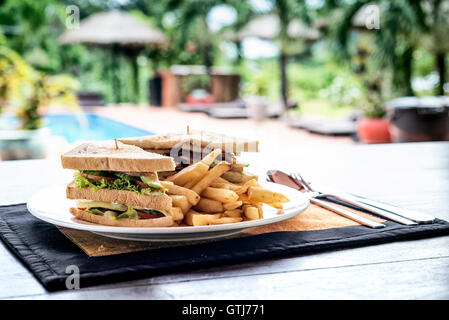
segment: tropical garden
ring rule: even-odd
[[[447,55],[449,48],[449,0],[379,0],[375,1],[357,0],[175,0],[156,1],[152,0],[103,1],[85,0],[4,0],[0,6],[0,98],[4,105],[12,101],[18,105],[24,128],[32,128],[40,126],[33,113],[40,106],[61,98],[71,106],[74,90],[99,92],[108,103],[127,102],[149,104],[148,82],[155,70],[173,65],[196,65],[229,67],[240,75],[242,94],[262,94],[286,104],[288,99],[297,100],[297,110],[302,113],[314,113],[329,116],[348,114],[355,109],[363,109],[368,116],[379,117],[384,115],[383,102],[399,96],[442,95],[447,93]],[[118,66],[112,73],[105,62],[111,59],[111,52],[99,47],[80,44],[62,45],[59,38],[67,30],[68,6],[78,7],[80,20],[111,9],[126,11],[147,24],[162,31],[169,41],[166,46],[150,46],[140,51],[134,62],[124,53],[119,54],[115,61]],[[255,56],[248,53],[250,45],[244,37],[228,37],[245,29],[252,20],[264,15],[275,16],[278,22],[278,28],[271,38],[261,40],[251,47],[270,42],[270,54]],[[378,28],[370,28],[369,22],[356,23],[360,10],[367,6],[379,11]],[[290,32],[294,23],[304,29],[313,30],[317,36],[307,37],[300,32]],[[119,100],[111,83],[117,75],[121,82]],[[19,79],[26,79],[27,88],[17,85]],[[134,82],[135,67],[139,71]]]

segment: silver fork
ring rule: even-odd
[[[319,197],[319,193],[312,188],[310,186],[301,176],[299,173],[292,172],[290,175],[298,186],[305,190],[303,193],[309,200],[310,202],[350,219],[368,227],[373,228],[382,228],[386,225],[367,218],[350,211],[338,207],[330,204],[322,200],[316,199]]]
[[[365,203],[358,201],[358,199],[349,195],[342,196],[338,194],[332,193],[323,192],[312,188],[300,174],[296,173],[298,178],[302,184],[306,185],[309,190],[313,190],[316,194],[316,198],[333,198],[342,202],[368,211],[377,215],[402,224],[407,225],[417,225],[417,222],[389,211],[384,210],[381,208],[375,207]]]

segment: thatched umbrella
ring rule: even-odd
[[[351,20],[351,25],[352,29],[363,31],[370,31],[369,26],[372,21],[374,12],[373,9],[374,8],[372,3],[368,3],[370,4],[363,5],[354,15]],[[337,21],[343,18],[343,9],[334,9],[327,17],[321,18],[316,20],[314,26],[320,30],[327,30],[331,25],[335,25],[335,21]]]
[[[137,90],[138,69],[136,59],[140,51],[145,47],[152,45],[161,45],[168,42],[163,33],[158,30],[153,28],[131,15],[127,13],[116,10],[112,10],[91,16],[81,21],[79,28],[67,31],[60,38],[60,42],[64,44],[83,43],[83,44],[101,46],[108,48],[112,51],[114,59],[113,63],[114,77],[114,90],[116,97],[116,102],[120,102],[120,81],[116,73],[117,63],[117,57],[120,52],[125,53],[132,61],[134,76],[134,81],[135,89]]]
[[[321,32],[316,28],[307,26],[299,20],[295,19],[287,26],[287,37],[292,41],[288,43],[287,48],[282,48],[287,52],[281,52],[279,57],[280,61],[281,77],[281,92],[284,105],[287,109],[287,104],[288,85],[286,69],[287,61],[287,55],[291,55],[295,52],[298,52],[298,43],[307,44],[315,42],[321,38]],[[256,17],[252,20],[243,28],[237,32],[229,32],[224,35],[225,40],[238,42],[248,37],[255,37],[267,40],[277,40],[281,31],[281,23],[278,15],[272,14],[267,14]],[[300,42],[293,40],[301,40]]]
[[[243,28],[237,32],[229,32],[224,35],[224,40],[235,41],[240,41],[248,37],[255,37],[267,40],[275,40],[279,35],[281,27],[280,21],[278,16],[274,14],[267,14],[256,17],[252,20]],[[293,20],[289,25],[287,29],[287,36],[293,40],[298,39],[309,41],[317,41],[321,36],[320,32],[315,28],[307,26],[299,20]]]

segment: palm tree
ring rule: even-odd
[[[309,13],[310,11],[306,4],[307,0],[271,0],[268,8],[260,12],[256,9],[249,9],[251,5],[250,1],[242,1],[246,6],[243,14],[236,8],[240,17],[238,25],[234,24],[233,29],[237,35],[233,36],[240,41],[243,37],[253,36],[277,42],[279,49],[279,60],[281,91],[281,96],[285,109],[288,105],[288,87],[287,66],[289,58],[293,55],[298,55],[298,47],[303,48],[302,43],[298,46],[298,38],[303,38],[304,42],[308,40],[317,40],[319,34],[318,30],[307,27],[311,20]],[[242,35],[238,35],[239,31],[242,31]],[[244,27],[248,27],[247,31]]]
[[[271,13],[275,14],[279,17],[280,25],[279,40],[280,46],[279,59],[281,79],[281,95],[284,106],[286,109],[288,106],[288,78],[287,74],[288,52],[288,45],[291,40],[289,37],[288,30],[289,26],[294,20],[299,19],[309,24],[311,19],[308,13],[309,12],[305,0],[273,0],[273,7]]]
[[[435,55],[435,63],[437,71],[439,75],[439,82],[437,88],[437,94],[444,95],[444,85],[447,79],[447,70],[446,57],[449,50],[449,1],[445,0],[422,0],[420,7],[424,16],[424,27],[425,35],[422,40],[424,46]]]
[[[166,11],[174,12],[177,17],[177,24],[175,28],[177,30],[174,40],[179,47],[185,48],[189,43],[196,47],[195,49],[201,52],[204,64],[208,74],[210,74],[214,59],[214,46],[215,36],[209,28],[206,20],[208,15],[212,8],[225,2],[218,0],[169,0],[166,5]]]
[[[381,66],[389,67],[393,73],[393,84],[398,94],[403,95],[414,95],[411,84],[413,60],[413,53],[417,47],[424,46],[435,54],[435,65],[440,78],[436,94],[444,94],[444,85],[446,81],[446,56],[449,49],[449,35],[447,31],[449,27],[449,0],[418,0],[414,1],[402,0],[389,1],[385,0],[358,0],[344,9],[344,13],[340,23],[336,29],[336,34],[342,49],[346,50],[351,29],[351,22],[353,18],[362,7],[371,4],[375,4],[379,7],[381,14],[381,26],[379,30],[371,30],[376,44],[376,51],[373,55]]]
[[[402,95],[413,95],[413,90],[411,84],[413,52],[417,45],[417,39],[412,35],[422,26],[422,22],[417,14],[417,5],[413,1],[403,0],[390,1],[384,0],[371,1],[367,0],[358,0],[344,9],[341,19],[335,30],[335,34],[341,47],[346,55],[348,55],[348,45],[350,36],[353,29],[352,23],[354,18],[363,7],[369,4],[375,4],[379,7],[381,15],[381,26],[379,30],[365,30],[372,34],[376,46],[376,50],[370,54],[378,62],[381,67],[388,67],[392,70],[393,78],[393,85],[397,91]]]

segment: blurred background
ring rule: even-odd
[[[40,0],[3,0],[0,5],[0,160],[53,157],[76,142],[185,130],[187,125],[197,130],[206,130],[259,139],[264,150],[275,151],[294,147],[318,147],[358,144],[449,140],[449,90],[447,70],[449,45],[449,0],[392,1],[324,0],[86,0],[71,1]]]

